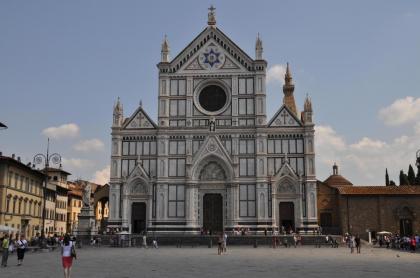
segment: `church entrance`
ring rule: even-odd
[[[205,194],[203,198],[203,229],[214,234],[217,232],[223,232],[223,199],[221,194],[211,194]]]
[[[280,202],[279,207],[279,224],[287,231],[291,230],[290,229],[294,230],[295,226],[294,219],[294,203],[292,202]]]
[[[132,204],[132,219],[131,223],[132,227],[132,231],[130,231],[134,234],[139,234],[145,231],[146,231],[146,203],[142,202],[136,202]]]

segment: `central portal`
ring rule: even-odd
[[[203,229],[213,234],[217,232],[223,232],[223,199],[221,194],[205,194],[203,198]]]
[[[132,204],[132,233],[134,234],[138,234],[142,233],[146,231],[146,203],[142,202],[136,202]]]

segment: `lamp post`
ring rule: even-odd
[[[0,122],[0,130],[3,129],[7,129],[8,127],[4,124]]]
[[[61,158],[60,154],[57,153],[49,154],[49,139],[48,137],[47,144],[47,150],[46,155],[40,153],[35,155],[33,159],[34,166],[35,165],[45,164],[44,165],[45,183],[43,187],[43,200],[42,219],[42,223],[41,238],[45,240],[45,225],[46,203],[46,190],[48,182],[49,177],[48,176],[48,170],[50,163],[55,164],[61,164]]]

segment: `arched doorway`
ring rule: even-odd
[[[142,202],[134,202],[132,205],[131,221],[132,229],[131,233],[135,234],[139,234],[146,231],[146,203]]]
[[[279,222],[280,226],[284,227],[285,230],[288,231],[291,229],[294,231],[295,227],[294,214],[294,203],[292,202],[280,202],[279,207]]]
[[[212,233],[212,234],[223,231],[223,199],[221,194],[208,193],[204,195],[203,200],[203,229]]]

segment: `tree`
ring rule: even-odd
[[[385,180],[386,186],[390,186],[389,175],[388,174],[387,167],[386,169]]]
[[[420,187],[420,164],[418,164],[417,168],[418,168],[417,172],[416,181],[416,185],[419,185]]]
[[[404,170],[400,170],[399,178],[400,184],[400,186],[405,186],[409,185],[408,176],[402,171]]]
[[[414,170],[411,164],[409,166],[408,173],[407,178],[408,176],[408,181],[410,185],[415,185],[416,183],[416,178]]]
[[[396,183],[392,180],[391,179],[389,186],[396,186]]]

